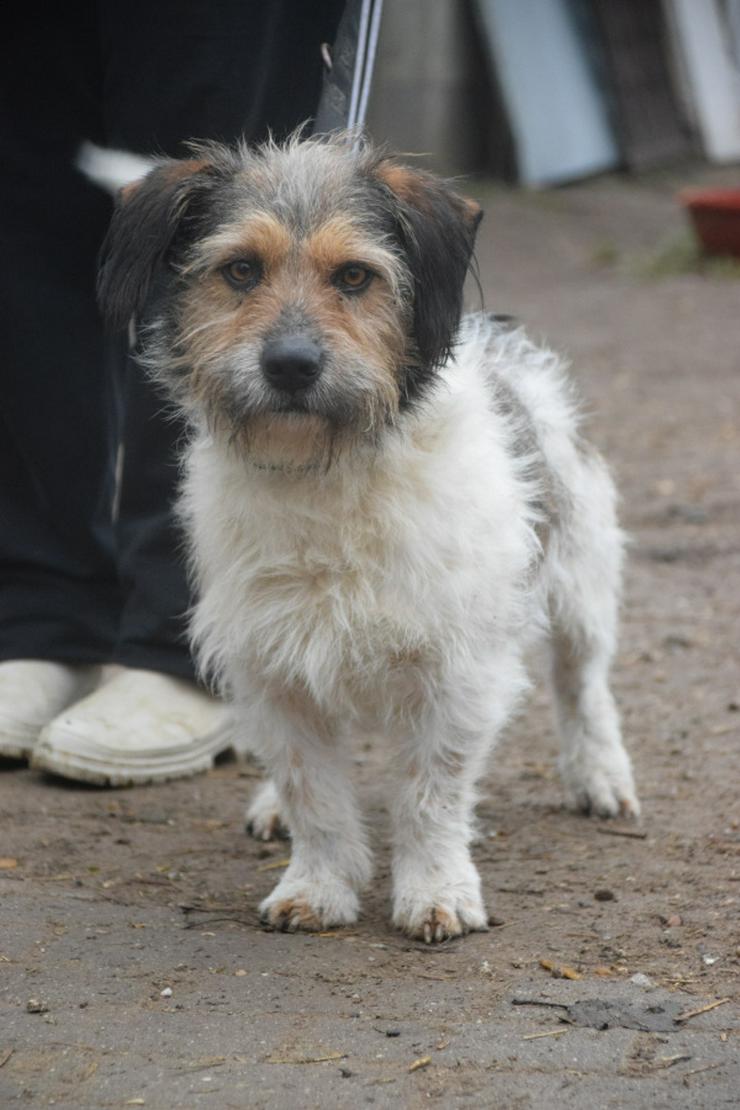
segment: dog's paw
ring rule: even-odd
[[[268,780],[258,787],[246,811],[246,831],[255,838],[262,841],[269,841],[275,839],[286,839],[290,836],[287,826],[281,816],[279,803],[276,790],[272,782]]]
[[[562,761],[560,765],[560,773],[566,793],[566,803],[572,810],[605,818],[623,817],[636,819],[640,813],[640,806],[636,794],[629,757],[623,747],[573,760]]]
[[[419,895],[397,897],[393,918],[394,925],[411,938],[421,940],[428,944],[437,943],[475,931],[486,931],[488,927],[488,916],[478,889],[466,892],[448,893],[430,900]]]
[[[347,884],[335,879],[316,882],[297,879],[289,880],[287,875],[260,905],[260,919],[263,925],[278,930],[292,932],[300,930],[315,931],[332,927],[355,924],[359,913],[359,902],[356,892]]]

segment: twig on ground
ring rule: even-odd
[[[692,1076],[722,1067],[724,1063],[714,1063],[687,1071],[682,1077],[682,1081],[685,1086],[690,1086],[688,1081]]]
[[[523,1036],[521,1040],[530,1040],[549,1037],[559,1036],[569,1031],[568,1027],[562,1029],[552,1030]]]
[[[730,997],[726,997],[693,1010],[683,1012],[675,1018],[675,1022],[682,1022],[706,1012],[710,1011],[718,1007],[731,1001]]]
[[[676,1055],[660,1058],[652,1063],[652,1070],[661,1070],[669,1068],[679,1063],[692,1059],[691,1055],[683,1054],[676,1054]]]
[[[536,888],[523,888],[499,886],[497,888],[497,892],[502,893],[508,893],[517,895],[536,896],[543,896],[545,892],[544,889]]]
[[[642,840],[647,838],[647,831],[636,829],[623,829],[606,826],[596,826],[596,831],[601,834]]]
[[[268,1057],[265,1062],[271,1064],[281,1064],[296,1065],[311,1064],[335,1061],[346,1058],[348,1054],[340,1052],[333,1052],[325,1055],[312,1057],[303,1056],[293,1057]]]
[[[567,1004],[536,999],[516,998],[516,997],[511,1000],[511,1005],[531,1005],[555,1008],[566,1009],[568,1008]]]

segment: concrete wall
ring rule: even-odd
[[[439,171],[448,173],[469,172],[480,168],[485,160],[478,107],[481,72],[468,5],[464,0],[385,0],[374,80],[369,107],[367,125],[371,136],[379,141],[386,141],[396,150],[429,154],[428,164]]]

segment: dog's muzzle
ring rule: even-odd
[[[318,379],[322,370],[323,356],[320,346],[311,338],[296,335],[270,339],[264,346],[261,359],[261,367],[265,378],[270,385],[277,390],[293,395],[309,389]]]

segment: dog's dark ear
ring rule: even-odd
[[[411,169],[386,157],[375,168],[376,176],[391,194],[400,236],[414,283],[414,339],[426,368],[441,364],[448,357],[461,314],[463,287],[482,213],[477,202],[458,195],[443,181],[426,172]]]
[[[184,222],[192,212],[195,199],[211,187],[213,180],[208,162],[191,160],[171,160],[160,165],[139,181],[126,186],[120,191],[106,238],[102,246],[97,288],[99,304],[104,315],[114,326],[125,326],[133,316],[141,313],[147,302],[154,279]]]

